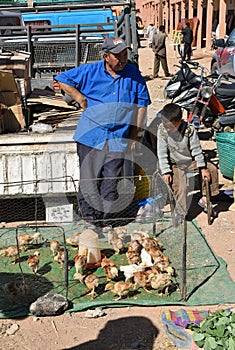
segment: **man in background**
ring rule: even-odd
[[[191,23],[187,22],[185,28],[182,29],[183,38],[184,46],[184,50],[182,59],[185,60],[187,56],[187,60],[190,61],[191,58],[192,48],[191,46],[193,41],[193,32],[191,28],[190,29],[190,24]]]
[[[153,36],[155,29],[155,27],[153,23],[151,22],[150,22],[148,27],[147,30],[148,44],[149,48],[152,48],[152,42]]]
[[[165,42],[166,38],[165,28],[164,24],[159,26],[159,32],[155,31],[153,35],[152,44],[152,49],[154,53],[154,60],[153,77],[154,79],[158,77],[158,76],[160,65],[161,62],[162,68],[166,77],[170,77],[171,75],[169,72],[167,61],[166,50],[166,46]]]

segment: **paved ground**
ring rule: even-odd
[[[111,308],[106,310],[106,316],[100,318],[88,319],[84,317],[85,312],[80,312],[69,315],[64,315],[56,317],[49,317],[36,319],[32,317],[28,317],[20,320],[0,320],[0,327],[5,324],[16,323],[20,326],[19,330],[12,336],[2,336],[0,331],[0,349],[25,350],[40,350],[45,348],[49,350],[75,349],[86,350],[127,350],[132,349],[151,350],[176,349],[166,337],[161,324],[161,313],[167,307],[128,307],[126,308]],[[221,202],[219,216],[211,226],[207,226],[207,219],[204,213],[200,214],[197,219],[201,228],[213,250],[227,262],[229,272],[235,281],[235,256],[234,252],[235,246],[235,217],[234,212],[228,211],[228,207],[225,202]],[[148,76],[152,75],[153,55],[150,48],[146,47],[146,42],[142,41],[143,48],[140,49],[140,68],[143,74],[146,78],[153,104],[149,109],[149,120],[154,117],[156,113],[164,103],[160,101],[163,97],[162,90],[167,81],[162,79],[148,80]],[[177,69],[173,65],[177,63],[178,58],[169,40],[168,47],[168,58],[170,71],[173,72]],[[211,52],[201,52],[194,52],[193,58],[198,60],[209,68]],[[214,149],[216,146],[214,141],[203,142],[203,147],[207,149]],[[231,182],[224,179],[220,175],[220,182],[221,186],[231,186]],[[203,308],[212,310],[228,306],[226,305],[215,305],[210,307],[206,306],[198,308]],[[103,337],[107,340],[106,345],[98,345],[96,340]],[[171,309],[176,309],[179,307],[172,305]],[[133,345],[141,344],[138,348]],[[121,346],[121,337],[123,341]]]

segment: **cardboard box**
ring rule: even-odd
[[[14,74],[15,77],[20,78],[28,79],[29,74],[30,60],[30,54],[26,52],[12,52],[10,53],[1,53],[0,56],[0,70],[12,70]]]
[[[6,132],[16,132],[25,127],[25,121],[22,108],[21,99],[12,71],[0,71],[0,82],[1,80],[0,89],[0,102],[2,106],[3,104],[2,110],[3,108],[4,130]]]
[[[4,121],[4,107],[3,109],[2,105],[0,105],[0,134],[4,133],[5,132]]]

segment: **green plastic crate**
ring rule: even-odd
[[[235,158],[235,133],[233,132],[222,132],[216,134],[216,140],[218,152],[220,172],[226,177],[232,179],[234,178]]]

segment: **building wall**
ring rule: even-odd
[[[208,49],[211,47],[211,40],[212,32],[216,32],[217,37],[223,37],[229,34],[235,26],[235,0],[209,0],[136,0],[136,6],[138,15],[140,16],[145,27],[151,22],[155,23],[156,28],[163,24],[165,25],[167,34],[172,34],[174,30],[180,30],[182,26],[182,22],[187,19],[194,23],[193,29],[195,38],[194,45],[198,48],[202,48],[204,47]]]

